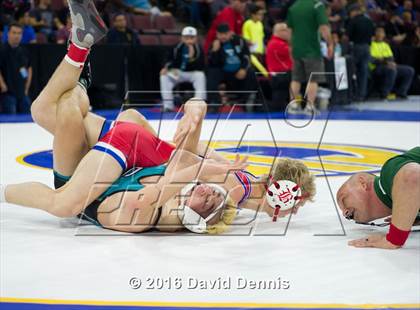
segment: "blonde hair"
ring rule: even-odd
[[[287,158],[280,158],[277,159],[271,172],[271,175],[274,180],[288,180],[292,181],[300,186],[302,190],[302,196],[307,196],[306,199],[312,202],[314,201],[314,197],[316,193],[315,177],[310,173],[308,167],[302,162],[298,160]],[[271,183],[268,176],[265,176],[261,179],[269,186]]]
[[[207,225],[207,232],[212,235],[221,234],[227,231],[229,227],[233,222],[236,216],[237,212],[237,204],[228,196],[225,203],[222,216],[219,221],[215,224],[211,225]]]

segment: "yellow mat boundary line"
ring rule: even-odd
[[[170,307],[190,307],[213,308],[258,308],[322,308],[365,309],[390,308],[420,309],[420,304],[343,304],[339,303],[335,304],[311,303],[257,303],[211,302],[152,302],[130,301],[125,302],[121,301],[108,301],[86,300],[68,300],[21,298],[14,298],[0,297],[0,303],[25,303],[46,304],[69,305],[108,306],[127,306]]]

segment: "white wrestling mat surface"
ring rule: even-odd
[[[403,307],[420,307],[420,232],[411,234],[404,248],[398,250],[360,249],[347,246],[347,241],[376,232],[386,232],[388,228],[376,228],[354,224],[337,215],[334,202],[316,152],[326,121],[315,121],[303,129],[292,128],[282,120],[270,121],[274,138],[284,156],[293,156],[304,160],[318,176],[316,201],[307,205],[291,218],[285,235],[288,218],[279,219],[276,223],[263,214],[249,225],[243,225],[255,216],[251,211],[240,211],[234,228],[225,236],[207,236],[184,233],[169,235],[154,233],[134,235],[113,233],[90,225],[79,226],[77,220],[61,220],[43,212],[9,204],[1,204],[0,294],[3,301],[38,300],[58,300],[66,302],[131,305],[196,307],[213,306],[266,308],[271,307],[334,307],[359,308],[367,304],[373,307],[388,307],[399,303]],[[321,156],[334,197],[337,190],[347,176],[342,174],[363,171],[378,171],[382,163],[392,156],[420,144],[420,122],[356,121],[329,120],[320,148]],[[24,154],[51,149],[52,137],[33,123],[0,124],[1,143],[0,183],[40,181],[52,186],[52,171],[22,164]],[[219,122],[213,137],[217,148],[236,148],[244,132],[240,153],[251,153],[251,170],[257,174],[265,172],[272,159],[274,143],[265,120],[231,120]],[[170,140],[176,124],[171,121],[163,121],[160,137]],[[202,135],[203,140],[210,140],[215,121],[206,119]],[[276,282],[275,287],[253,286],[251,281],[270,281]],[[129,280],[135,276],[142,281],[140,289],[129,287],[138,283]],[[228,149],[225,155],[232,155],[233,149]],[[158,127],[158,121],[152,121],[153,126]]]

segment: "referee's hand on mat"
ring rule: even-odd
[[[397,249],[401,247],[396,245],[395,245],[389,242],[386,238],[386,234],[375,234],[373,235],[369,235],[368,237],[354,240],[348,242],[348,245],[360,248],[371,247],[371,248],[392,249]]]

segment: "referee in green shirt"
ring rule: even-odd
[[[390,227],[389,231],[387,235],[380,234],[357,240],[350,241],[349,245],[360,247],[372,247],[388,249],[393,249],[401,247],[405,242],[414,223],[420,221],[420,147],[416,147],[406,152],[390,159],[383,165],[379,176],[372,175],[367,173],[358,173],[350,177],[340,188],[337,193],[337,202],[344,216],[348,219],[353,219],[359,223],[367,223],[374,220],[392,215]]]

